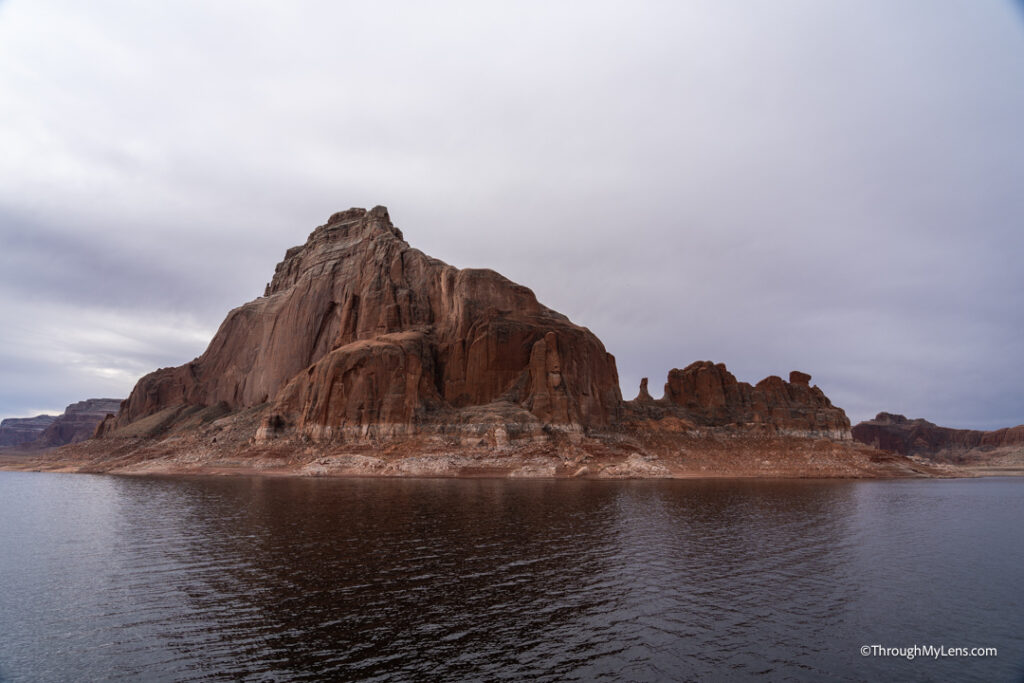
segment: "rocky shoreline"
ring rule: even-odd
[[[131,475],[235,475],[365,477],[607,479],[777,478],[852,479],[963,477],[979,474],[954,467],[905,462],[898,458],[879,459],[875,453],[843,454],[843,460],[819,452],[786,454],[779,450],[760,450],[758,457],[748,458],[749,452],[731,445],[715,444],[715,451],[683,452],[670,460],[635,453],[604,456],[583,451],[574,455],[554,456],[543,450],[520,449],[518,453],[501,455],[463,450],[405,455],[358,449],[318,450],[314,452],[264,450],[232,456],[228,454],[214,455],[177,447],[173,454],[149,458],[116,457],[106,453],[93,457],[77,453],[72,457],[46,454],[20,458],[16,455],[0,456],[0,470]]]
[[[637,426],[630,432],[592,436],[555,431],[530,439],[495,438],[495,433],[467,436],[467,430],[425,433],[401,439],[387,438],[328,443],[285,438],[259,442],[252,434],[261,418],[259,409],[221,417],[200,428],[189,428],[158,438],[143,436],[114,436],[82,442],[26,458],[0,458],[0,469],[140,475],[161,474],[376,477],[647,479],[703,478],[886,478],[975,476],[958,468],[892,454],[849,441],[793,436],[741,434],[732,429],[687,430],[673,433]]]

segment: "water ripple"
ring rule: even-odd
[[[731,680],[767,676],[774,680],[932,680],[1010,680],[1019,675],[1024,647],[1020,579],[1024,482],[573,482],[320,480],[241,478],[130,478],[0,473],[0,563],[5,589],[0,596],[0,680],[524,680]],[[900,646],[914,643],[1000,647],[999,659],[916,661],[861,658],[861,644]]]

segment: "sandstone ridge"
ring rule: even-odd
[[[852,434],[857,441],[885,451],[905,455],[911,455],[939,462],[962,464],[971,464],[998,460],[1018,462],[1024,466],[1024,425],[988,431],[956,429],[939,426],[924,419],[908,419],[903,415],[881,412],[874,419],[862,422],[853,427]]]
[[[754,385],[737,381],[724,365],[703,361],[669,372],[662,399],[652,399],[644,382],[635,401],[622,401],[615,360],[594,334],[538,302],[532,291],[488,269],[458,269],[410,247],[384,207],[338,212],[311,233],[304,244],[287,250],[263,296],[230,311],[203,355],[182,366],[158,370],[140,379],[116,416],[108,417],[96,431],[98,439],[67,454],[93,458],[91,466],[105,470],[138,467],[146,462],[288,462],[280,467],[329,473],[400,474],[495,472],[511,476],[676,476],[687,457],[689,470],[766,473],[782,476],[875,476],[880,472],[912,472],[906,461],[851,444],[848,419],[803,372],[792,372],[788,382],[774,375]],[[708,453],[726,453],[709,462]]]

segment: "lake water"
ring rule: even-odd
[[[357,480],[241,477],[127,477],[0,472],[0,681],[164,680],[745,680],[1024,680],[1024,480],[888,481],[657,481]],[[905,646],[997,647],[996,657],[862,657],[862,645]]]

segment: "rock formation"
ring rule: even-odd
[[[653,397],[650,395],[648,387],[648,378],[644,376],[641,381],[637,397],[634,400],[634,402],[645,404],[650,403],[654,401]]]
[[[121,399],[95,398],[81,401],[67,406],[64,413],[56,418],[39,436],[33,445],[37,447],[46,448],[80,442],[93,436],[98,425],[109,415],[115,415],[120,411]]]
[[[31,450],[47,449],[83,441],[93,436],[102,421],[117,414],[121,403],[121,399],[87,399],[68,406],[60,416],[42,415],[34,418],[20,419],[5,419],[0,425],[0,446],[17,446],[22,449]]]
[[[802,372],[792,372],[788,382],[772,375],[754,386],[736,380],[724,365],[703,361],[670,372],[662,399],[651,397],[645,378],[635,401],[622,401],[614,359],[591,332],[539,303],[531,291],[490,270],[455,268],[410,247],[383,207],[338,212],[311,233],[305,244],[287,250],[263,296],[229,312],[204,354],[187,364],[155,371],[140,379],[118,414],[102,421],[96,439],[64,451],[92,459],[84,467],[107,472],[113,459],[123,471],[168,471],[170,461],[185,469],[220,461],[310,473],[421,475],[503,473],[512,476],[681,476],[688,472],[778,476],[871,476],[919,472],[904,459],[850,444],[849,420]]]
[[[449,411],[495,404],[497,414],[519,409],[518,420],[573,430],[604,427],[617,419],[621,405],[615,361],[592,333],[538,303],[531,291],[490,270],[458,269],[409,247],[383,207],[338,212],[311,234],[304,245],[288,249],[263,297],[231,311],[204,354],[187,365],[155,371],[138,382],[117,419],[104,431],[113,431],[173,406],[222,404],[232,411],[265,405],[269,407],[260,434],[265,438],[290,430],[316,440],[373,435],[409,434],[431,423],[450,420]]]
[[[881,412],[872,420],[861,422],[852,428],[853,438],[860,442],[885,451],[906,455],[917,455],[929,459],[946,462],[964,462],[983,459],[997,451],[1004,455],[1007,450],[1024,451],[1024,425],[991,431],[966,430],[942,427],[923,419],[909,419],[902,415]]]
[[[851,438],[849,421],[843,410],[834,406],[819,388],[810,386],[811,375],[797,371],[791,372],[789,383],[777,376],[769,376],[753,386],[744,382],[738,382],[722,363],[716,364],[710,361],[697,361],[682,369],[674,369],[669,372],[662,400],[653,400],[648,392],[646,378],[642,381],[638,398],[628,405],[634,412],[650,418],[668,413],[699,426],[718,428],[725,427],[752,433],[846,440]]]
[[[36,440],[44,430],[52,424],[58,417],[51,415],[40,415],[32,418],[8,418],[0,421],[0,447],[18,446],[30,443]]]

